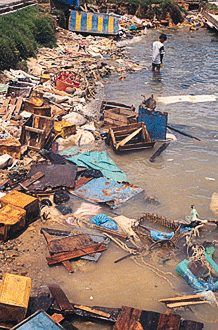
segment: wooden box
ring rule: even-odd
[[[14,158],[19,159],[20,159],[21,153],[21,144],[17,139],[13,138],[7,138],[9,139],[1,140],[0,141],[0,155],[7,154]]]
[[[138,115],[133,111],[118,107],[120,108],[115,108],[109,109],[104,111],[104,123],[105,125],[118,126],[125,126],[132,123],[137,123]]]
[[[34,107],[41,107],[44,103],[45,102],[41,99],[36,97],[31,97],[31,98],[25,101],[24,104],[24,110],[29,112],[33,113]]]
[[[49,106],[42,106],[40,107],[34,107],[33,112],[34,114],[39,115],[45,117],[51,117],[51,107]]]
[[[4,241],[10,238],[25,227],[26,215],[26,211],[23,209],[9,204],[4,206],[4,207],[0,209],[0,240],[4,240]]]
[[[38,217],[40,209],[39,208],[39,203],[38,199],[15,190],[9,193],[1,198],[0,200],[2,207],[9,204],[9,205],[13,205],[20,208],[25,210],[26,212],[26,222],[30,222]]]
[[[30,149],[32,149],[38,151],[40,150],[51,142],[51,135],[54,124],[54,120],[52,118],[33,114],[31,116],[25,123],[22,127],[22,130],[20,139],[21,145],[25,145]]]
[[[59,121],[54,123],[54,128],[55,134],[61,136],[63,138],[65,138],[71,135],[76,134],[76,125],[73,124],[67,121]]]
[[[140,150],[150,148],[152,148],[156,142],[151,140],[144,123],[137,123],[135,124],[129,124],[128,126],[114,127],[109,129],[108,135],[106,141],[106,143],[112,146],[116,153],[117,152],[136,150]]]
[[[27,310],[29,301],[31,286],[31,278],[12,274],[4,274],[2,279],[2,283],[0,287],[0,321],[3,322],[17,323],[22,321],[25,317]]]

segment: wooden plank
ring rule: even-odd
[[[205,304],[210,302],[205,300],[200,300],[198,301],[188,301],[184,302],[186,301],[182,302],[170,303],[167,304],[167,307],[171,308],[175,308],[185,306],[195,305],[200,304]]]
[[[100,231],[110,234],[112,236],[119,238],[123,240],[127,240],[128,239],[128,235],[121,233],[115,232],[115,231],[104,228],[97,225],[91,224],[91,227]]]
[[[14,190],[18,190],[16,191],[20,190],[20,187],[21,186],[24,190],[28,190],[28,187],[36,181],[43,177],[45,175],[42,172],[38,172],[36,173],[28,179],[27,179],[24,181],[20,183],[17,184],[21,185],[17,187],[14,188]]]
[[[51,298],[49,293],[46,293],[42,292],[36,297],[31,297],[30,300],[29,304],[28,309],[29,314],[32,314],[38,311],[39,310],[43,310],[46,312],[48,311],[51,306],[54,299],[52,297]]]
[[[10,120],[13,113],[15,109],[15,105],[9,105],[8,110],[7,110],[5,115],[3,117],[4,120]]]
[[[138,309],[136,309],[129,307],[124,306],[123,305],[122,310],[119,314],[113,330],[127,330],[125,329],[132,330],[143,330],[143,328],[141,324],[139,322],[140,316],[142,311]]]
[[[10,100],[11,99],[5,99],[3,102],[3,106],[2,104],[0,112],[2,113],[0,113],[1,115],[5,115],[6,111],[7,111]]]
[[[74,270],[69,260],[65,260],[67,261],[62,261],[62,264],[66,269],[69,273],[74,273]]]
[[[92,246],[94,243],[90,236],[86,234],[77,234],[79,235],[74,235],[66,237],[64,237],[60,239],[51,240],[48,245],[49,252],[52,254],[59,253],[68,252],[72,252],[79,249],[85,248],[89,246]]]
[[[204,328],[204,324],[203,323],[187,320],[182,320],[181,323],[182,329],[187,330],[202,330]]]
[[[31,132],[38,133],[39,134],[43,134],[44,132],[44,130],[32,127],[26,126],[25,125],[25,130]]]
[[[52,265],[60,263],[63,261],[68,260],[76,259],[82,256],[98,252],[102,252],[106,250],[107,250],[105,244],[101,243],[100,244],[96,244],[85,248],[83,249],[79,249],[79,250],[67,253],[60,253],[55,255],[51,257],[48,257],[46,258],[49,265]]]
[[[117,127],[113,127],[113,128],[114,133],[119,133],[117,132],[122,131],[122,133],[125,129],[127,134],[131,129],[132,131],[138,129],[140,126],[141,128],[141,123],[132,123],[134,124],[125,125],[127,126]]]
[[[51,317],[55,322],[60,323],[63,319],[64,321],[64,318],[62,314],[54,313],[55,314],[51,315]]]
[[[86,311],[87,312],[88,312],[98,315],[108,318],[110,318],[111,315],[108,313],[102,312],[104,311],[97,310],[93,308],[81,305],[74,305],[74,309],[75,308]]]
[[[49,285],[49,289],[52,295],[55,299],[58,305],[62,312],[67,313],[72,313],[74,309],[64,292],[59,286],[55,285]]]
[[[15,111],[15,114],[19,114],[23,101],[23,99],[24,98],[21,97],[17,98],[17,100],[15,109],[14,113]]]
[[[155,162],[156,157],[157,157],[169,146],[170,142],[166,142],[162,144],[150,158],[149,161],[151,162]]]
[[[160,314],[159,322],[158,323],[157,330],[169,329],[178,330],[180,329],[180,326],[181,316],[177,315]]]
[[[189,295],[177,297],[162,299],[159,300],[159,302],[167,303],[174,302],[180,302],[184,301],[204,299],[205,295],[201,294],[197,294],[195,295]],[[144,226],[140,225],[140,227],[145,228]]]
[[[116,141],[114,133],[112,129],[110,129],[110,134],[112,141],[113,145],[116,145]]]
[[[0,189],[3,185],[4,186],[11,180],[8,179],[4,179],[6,180],[1,180],[0,183]]]
[[[112,113],[105,111],[104,115],[104,119],[107,118],[113,119],[114,120],[118,122],[124,122],[122,123],[126,124],[128,123],[127,118],[127,116],[122,115],[114,113]]]
[[[116,149],[117,149],[121,146],[123,146],[127,143],[133,138],[141,132],[142,128],[142,127],[138,129],[134,132],[129,135],[118,143],[117,142]]]

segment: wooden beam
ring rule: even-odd
[[[46,258],[49,265],[52,265],[60,263],[64,261],[69,260],[76,259],[85,255],[86,255],[98,252],[102,252],[106,250],[107,250],[105,244],[101,243],[100,244],[96,244],[88,247],[71,252],[67,253],[61,253],[51,256],[53,257],[48,257]]]
[[[96,309],[81,305],[74,305],[74,309],[75,308],[86,311],[87,312],[88,312],[98,315],[108,318],[110,318],[111,315],[108,313],[103,312],[99,310],[96,310]]]
[[[121,146],[123,146],[127,143],[138,134],[140,133],[141,130],[142,132],[142,127],[141,127],[135,131],[125,138],[119,142],[116,146],[116,150]]]
[[[55,285],[49,285],[49,289],[52,295],[55,299],[58,305],[62,312],[67,313],[72,313],[74,310],[73,306],[72,306],[64,292],[59,286]]]

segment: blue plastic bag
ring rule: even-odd
[[[103,214],[98,214],[91,218],[90,222],[97,225],[110,230],[117,230],[118,228],[118,227],[115,221],[108,217],[107,215]]]

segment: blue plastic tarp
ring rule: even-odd
[[[118,168],[111,158],[110,159],[105,151],[100,152],[96,151],[95,151],[90,152],[88,151],[68,158],[66,158],[70,161],[76,164],[77,166],[86,167],[89,169],[93,169],[100,170],[105,177],[119,182],[123,182],[127,181],[127,179],[126,175],[123,171]]]
[[[161,232],[156,230],[151,230],[150,232],[151,238],[155,239],[156,240],[171,239],[174,234],[174,232],[168,233]]]
[[[71,193],[85,199],[95,203],[104,203],[108,204],[111,208],[115,208],[143,191],[143,189],[134,186],[126,183],[119,183],[113,180],[103,177],[93,179],[74,191],[71,191]]]

